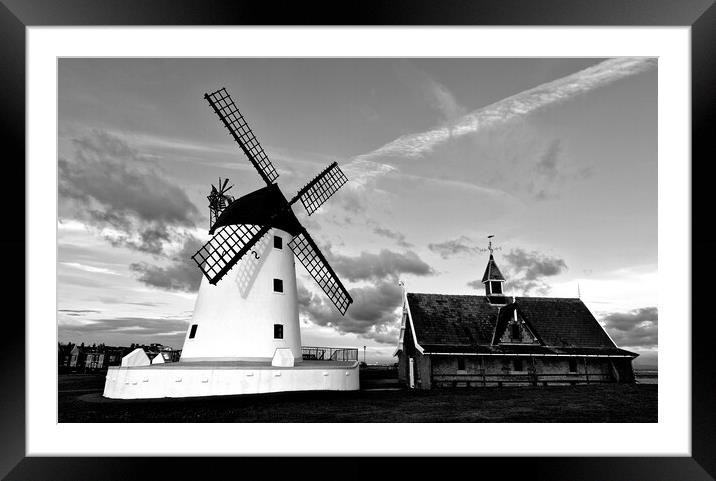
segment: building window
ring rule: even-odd
[[[494,294],[502,294],[502,286],[501,282],[491,282],[491,293]]]
[[[518,323],[514,323],[510,325],[511,333],[511,338],[514,339],[520,339],[521,337],[519,324]]]
[[[192,325],[190,330],[189,339],[191,339],[195,338],[196,333],[198,325],[194,324],[196,325]]]
[[[279,236],[274,236],[274,248],[278,249],[282,249],[282,238]]]
[[[283,339],[283,325],[281,324],[274,324],[274,339]]]
[[[574,373],[578,372],[577,371],[577,360],[574,358],[570,358],[569,361],[569,372]]]
[[[274,292],[283,293],[283,281],[280,279],[273,279],[273,288]]]
[[[457,360],[457,370],[461,370],[464,371],[465,369],[465,358],[463,357],[458,357]]]
[[[513,370],[516,371],[523,371],[523,360],[519,358],[515,358],[513,361]]]

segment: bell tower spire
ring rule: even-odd
[[[493,247],[492,242],[493,235],[488,235],[488,246],[486,250],[490,252],[488,263],[482,278],[482,282],[485,288],[485,293],[491,304],[506,304],[507,301],[503,290],[505,279],[497,265],[494,259],[494,250],[500,250],[500,247]]]

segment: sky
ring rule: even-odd
[[[506,294],[581,298],[619,346],[639,353],[638,364],[657,364],[658,301],[657,262],[657,60],[648,58],[389,58],[99,59],[61,58],[58,79],[58,341],[115,345],[157,342],[181,348],[202,274],[189,257],[208,239],[208,195],[211,184],[228,177],[236,198],[263,186],[263,182],[203,98],[203,94],[226,86],[280,175],[278,183],[288,198],[332,161],[337,161],[350,181],[310,218],[301,207],[293,208],[355,300],[343,318],[301,266],[297,266],[303,345],[365,348],[367,362],[393,362],[400,321],[401,280],[410,293],[484,294],[480,281],[488,258],[486,236],[494,234],[495,260],[507,279]]]

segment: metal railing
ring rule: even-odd
[[[302,359],[305,360],[341,361],[358,361],[358,348],[340,348],[322,347],[302,346]]]

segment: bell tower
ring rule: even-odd
[[[504,292],[504,287],[505,279],[498,267],[494,259],[493,251],[501,249],[499,247],[495,248],[492,244],[493,234],[488,237],[488,245],[487,250],[490,253],[488,263],[482,278],[482,282],[485,289],[485,294],[491,304],[507,304],[508,302]]]

